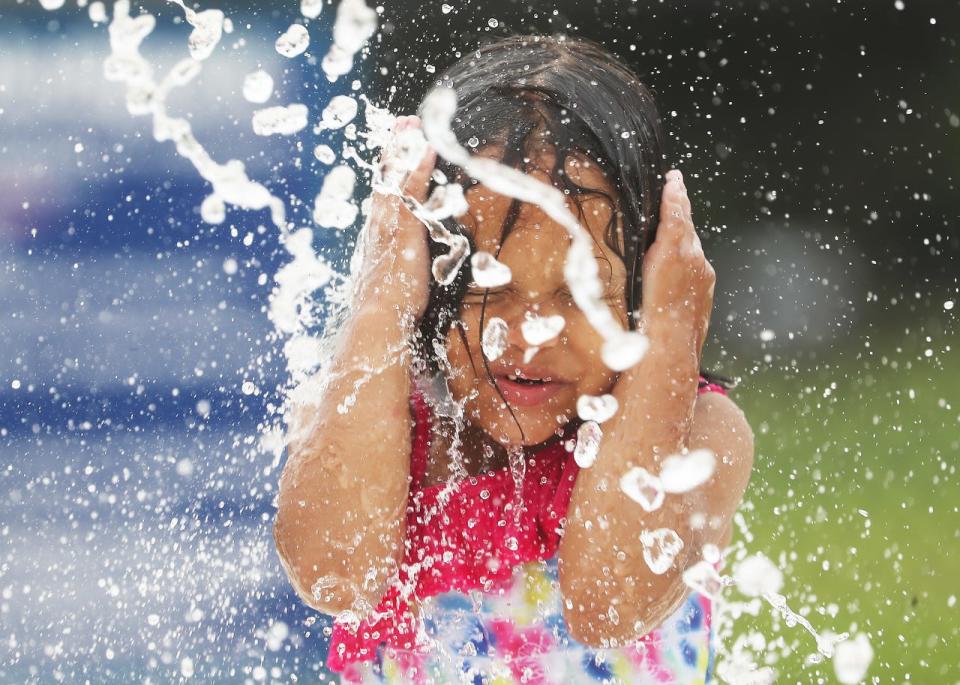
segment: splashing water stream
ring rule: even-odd
[[[210,224],[224,221],[227,205],[250,210],[268,209],[291,260],[277,272],[268,316],[285,340],[284,350],[292,383],[285,400],[290,404],[309,404],[324,384],[308,374],[324,364],[321,348],[307,332],[315,323],[308,305],[315,291],[338,276],[313,249],[313,230],[288,226],[284,202],[246,174],[242,160],[216,163],[193,135],[188,120],[168,115],[165,101],[172,89],[187,86],[214,52],[230,22],[220,10],[193,11],[180,0],[167,0],[181,8],[192,30],[188,39],[190,58],[179,62],[158,82],[149,63],[139,53],[140,44],[155,29],[156,19],[147,12],[131,18],[129,0],[117,0],[109,27],[111,53],[104,63],[105,78],[125,84],[127,109],[132,116],[150,115],[156,141],[171,141],[213,189],[201,205],[201,217]],[[431,265],[435,280],[450,284],[470,252],[466,237],[449,232],[440,221],[463,212],[466,206],[460,186],[441,184],[423,205],[400,191],[399,182],[422,156],[426,140],[445,158],[496,192],[537,205],[569,232],[572,240],[563,272],[576,302],[604,341],[603,360],[611,370],[625,370],[637,363],[647,349],[643,334],[623,330],[601,298],[602,290],[589,236],[569,211],[565,197],[558,190],[503,164],[468,153],[449,128],[457,101],[451,90],[438,87],[428,95],[423,107],[425,137],[414,129],[390,138],[394,116],[365,99],[368,130],[364,135],[369,149],[395,144],[392,169],[365,162],[352,147],[343,154],[373,173],[372,188],[399,197],[427,228],[430,238],[450,248]],[[713,565],[720,557],[704,549],[704,559],[684,570],[683,581],[716,602],[717,621],[757,611],[756,598],[764,599],[790,626],[801,625],[815,640],[818,653],[825,658],[837,657],[837,673],[842,682],[858,682],[873,655],[864,635],[846,643],[848,634],[820,635],[807,619],[791,610],[779,592],[782,578],[771,563],[741,558],[733,579],[719,574]],[[647,512],[659,509],[666,495],[687,492],[705,483],[715,467],[714,454],[701,450],[665,459],[659,477],[637,466],[622,477],[618,486]],[[361,0],[340,0],[332,44],[321,65],[331,82],[352,70],[354,58],[376,31],[378,14]],[[353,200],[356,175],[350,167],[342,165],[331,168],[315,201],[314,220],[321,227],[347,228],[353,224],[359,211]],[[578,413],[584,421],[574,453],[578,464],[587,469],[596,457],[602,435],[599,425],[618,411],[614,398],[583,396],[578,403]],[[253,117],[253,130],[260,135],[294,135],[306,127],[310,111],[302,104],[261,109]],[[668,571],[684,543],[672,529],[643,531],[644,558],[656,574]],[[448,388],[435,399],[441,412],[455,424],[450,450],[451,477],[446,492],[466,475],[460,453],[460,436],[465,424],[464,401],[450,404]],[[773,670],[741,665],[749,641],[736,641],[717,673],[726,682],[772,682]],[[479,287],[496,287],[510,281],[510,272],[491,255],[478,252],[470,260]],[[356,100],[337,95],[323,111],[318,130],[343,128],[357,116]],[[309,47],[309,30],[294,23],[277,41],[277,52],[294,59]],[[506,347],[506,323],[494,317],[483,332],[483,350],[488,359],[497,359]],[[264,104],[272,95],[273,79],[264,71],[250,73],[242,86],[245,99]],[[539,319],[523,330],[526,341],[534,347],[556,336],[563,327],[562,316],[559,322]],[[523,449],[510,446],[508,456],[520,513],[526,464]],[[359,387],[382,369],[369,367],[337,411],[348,411]],[[752,600],[744,603],[720,602],[725,589],[733,585]],[[323,5],[316,0],[302,0],[301,12],[308,20],[318,17]],[[316,146],[315,155],[323,164],[333,164],[336,154],[327,146]],[[739,511],[734,518],[748,544],[752,539]],[[318,579],[313,591],[322,593],[329,587],[330,579]],[[57,9],[63,2],[41,0],[47,9]],[[396,349],[397,358],[410,353],[406,347]],[[449,373],[449,364],[441,348],[437,350]]]

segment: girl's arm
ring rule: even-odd
[[[288,460],[281,475],[274,538],[282,564],[299,596],[309,605],[331,615],[350,610],[360,617],[377,606],[402,557],[409,485],[412,420],[408,399],[411,391],[409,341],[417,320],[423,316],[429,294],[430,272],[426,230],[397,197],[374,194],[370,218],[362,231],[354,303],[329,367],[298,390],[319,386],[322,390],[291,412],[288,429]],[[419,166],[405,181],[404,192],[423,202],[436,156],[430,149]],[[394,131],[420,124],[416,117],[399,117]]]
[[[572,635],[583,643],[599,647],[624,644],[654,629],[678,607],[688,592],[680,574],[700,557],[703,544],[724,545],[729,541],[730,523],[747,485],[753,460],[753,435],[743,414],[730,399],[718,393],[697,394],[699,360],[712,305],[714,272],[705,259],[690,218],[689,202],[681,180],[668,174],[657,238],[644,260],[644,329],[651,346],[639,364],[621,375],[613,390],[621,411],[602,426],[605,433],[595,465],[578,473],[559,550],[560,587],[565,600],[565,617]],[[647,512],[620,490],[619,479],[635,465],[657,474],[663,459],[684,449],[708,448],[714,452],[717,464],[709,481],[685,494],[668,494],[659,510]],[[644,561],[640,533],[669,527],[685,542],[671,569],[659,576]]]

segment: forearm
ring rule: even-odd
[[[289,459],[281,476],[274,535],[281,558],[291,580],[306,602],[332,614],[346,609],[361,610],[375,605],[401,558],[408,487],[411,422],[408,403],[410,384],[407,343],[411,327],[389,308],[359,307],[346,325],[329,366],[323,370],[324,377],[306,381],[305,388],[316,382],[320,395],[315,403],[296,405],[289,418]]]
[[[683,589],[676,566],[663,575],[654,574],[644,559],[640,533],[665,528],[673,529],[684,541],[687,554],[696,547],[689,520],[698,498],[697,492],[667,497],[660,508],[648,513],[619,489],[620,477],[637,465],[656,475],[664,458],[689,447],[696,400],[698,371],[695,341],[681,335],[665,334],[652,339],[651,349],[639,364],[621,375],[613,391],[621,410],[603,426],[604,436],[595,465],[579,473],[572,497],[560,549],[561,581],[565,596],[575,601],[571,617],[586,638],[593,629],[607,636],[621,634],[625,640],[652,628],[651,620],[683,599]],[[611,605],[621,625],[612,627],[609,622]],[[633,626],[639,620],[649,624]]]

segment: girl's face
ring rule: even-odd
[[[446,353],[453,370],[449,383],[454,400],[459,401],[477,391],[464,407],[470,422],[504,445],[536,445],[552,437],[562,425],[575,416],[577,399],[581,394],[600,395],[610,391],[618,375],[603,364],[600,353],[603,340],[576,305],[562,274],[570,239],[567,231],[535,205],[524,203],[506,242],[501,245],[501,231],[512,200],[477,184],[466,191],[470,212],[458,219],[474,237],[476,248],[494,255],[513,272],[509,284],[489,290],[483,322],[485,327],[495,316],[508,324],[507,347],[499,358],[488,362],[491,372],[517,418],[515,422],[483,366],[481,315],[484,289],[468,288],[460,318],[468,345],[453,328],[447,338]],[[580,215],[572,198],[568,207],[592,235],[606,302],[625,328],[627,324],[625,289],[626,270],[621,259],[605,244],[604,237],[613,209],[603,196],[587,196],[580,201]],[[528,364],[523,361],[525,351],[530,347],[521,332],[521,324],[529,315],[544,317],[561,314],[566,323],[558,336],[542,344]],[[615,197],[615,192],[598,166],[585,158],[568,158],[565,172],[574,183],[589,189],[601,189]],[[519,369],[531,378],[552,378],[540,387],[517,386],[505,377]],[[551,180],[544,170],[552,167],[552,152],[546,152],[529,174],[550,185]],[[522,437],[517,422],[524,428]]]

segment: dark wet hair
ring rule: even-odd
[[[495,41],[467,54],[441,74],[436,84],[454,89],[459,105],[451,126],[461,144],[479,149],[492,146],[502,149],[501,162],[523,171],[536,162],[545,141],[555,152],[553,168],[546,170],[554,184],[578,200],[591,196],[604,197],[613,209],[603,240],[623,260],[627,273],[626,293],[629,330],[635,330],[641,302],[641,276],[643,257],[655,238],[665,171],[661,122],[652,94],[633,72],[599,44],[580,38],[537,36],[515,36]],[[449,285],[433,283],[427,308],[414,341],[414,348],[426,371],[436,373],[442,369],[436,345],[443,346],[452,324],[458,320],[467,287],[472,279],[469,258]],[[616,193],[612,196],[605,189],[580,187],[563,172],[571,155],[596,161]],[[451,181],[467,187],[473,182],[459,168],[440,159],[437,167]],[[505,218],[500,241],[501,248],[520,214],[521,202],[513,199]],[[473,251],[475,241],[456,221],[446,220],[447,229],[467,235]],[[447,246],[431,241],[431,258],[446,252]],[[488,294],[485,290],[479,327],[482,332]],[[492,383],[492,376],[485,357],[482,362]],[[713,382],[730,381],[710,373]],[[456,326],[468,350],[463,329]]]

